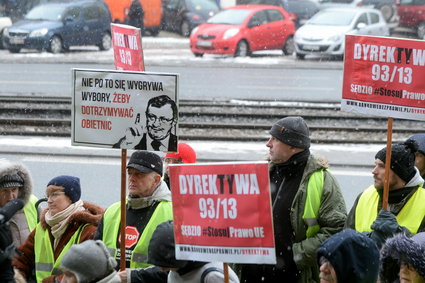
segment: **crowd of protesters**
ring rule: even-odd
[[[375,165],[372,171],[373,184],[359,195],[348,214],[338,182],[330,170],[325,158],[310,153],[311,140],[308,126],[301,117],[285,117],[272,125],[268,142],[270,189],[276,256],[276,264],[234,264],[227,268],[229,282],[363,282],[425,282],[425,192],[423,188],[425,173],[425,134],[418,134],[392,146],[389,177],[388,209],[382,209],[387,150],[383,148],[375,154]],[[189,144],[179,143],[177,152],[167,154],[163,160],[157,153],[146,151],[134,151],[127,164],[128,186],[125,231],[136,240],[125,243],[125,255],[121,254],[121,217],[120,201],[105,209],[80,199],[82,187],[78,177],[67,175],[56,176],[47,183],[45,190],[47,209],[37,209],[37,199],[32,193],[32,178],[26,166],[0,158],[0,210],[13,200],[20,199],[24,206],[6,221],[0,221],[0,282],[7,282],[218,282],[223,282],[225,272],[223,263],[182,260],[176,259],[173,226],[173,213],[168,164],[196,163],[196,153]],[[125,267],[118,267],[121,257],[125,258]]]

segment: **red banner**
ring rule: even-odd
[[[183,164],[170,166],[170,179],[173,203],[176,250],[176,259],[249,263],[265,263],[274,264],[276,260],[275,256],[274,239],[271,211],[271,203],[267,162],[258,162],[256,163],[225,163],[203,164]]]
[[[425,41],[394,38],[346,35],[343,88],[341,110],[387,117],[417,120],[425,120]]]
[[[114,51],[114,63],[117,70],[138,71],[144,71],[144,63],[142,45],[140,29],[131,26],[118,24],[111,24],[112,38],[113,47]]]

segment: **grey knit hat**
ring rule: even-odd
[[[278,121],[274,124],[269,132],[272,136],[276,138],[285,144],[299,148],[308,149],[310,146],[309,128],[303,118],[298,116],[292,117],[286,117]]]
[[[7,174],[0,178],[0,188],[21,187],[25,186],[24,185],[24,182],[23,178],[16,173],[17,174]]]
[[[78,283],[87,283],[100,280],[112,273],[117,264],[116,260],[111,256],[103,242],[99,240],[88,240],[78,244],[74,244],[63,257],[60,266],[65,269],[73,273],[77,279]]]

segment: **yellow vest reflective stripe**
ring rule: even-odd
[[[81,225],[70,239],[56,260],[54,260],[54,255],[50,238],[48,230],[42,228],[41,224],[37,224],[34,242],[35,263],[35,267],[36,275],[37,282],[41,282],[45,278],[52,275],[57,275],[61,274],[60,267],[60,263],[64,255],[69,249],[72,245],[80,242],[81,233],[85,226],[89,224]]]
[[[318,214],[320,207],[322,194],[323,190],[324,180],[324,170],[320,170],[313,173],[310,177],[308,182],[306,200],[304,208],[304,213],[302,217],[304,221],[308,227],[306,233],[306,237],[309,238],[315,236],[320,229],[320,227],[317,221]]]
[[[148,267],[147,261],[148,247],[151,238],[154,231],[159,224],[165,221],[173,219],[172,208],[172,203],[168,201],[161,201],[156,208],[138,241],[131,255],[130,268],[141,268]],[[121,214],[120,207],[120,203],[115,203],[108,208],[104,215],[103,232],[103,240],[111,255],[116,258],[117,250],[117,241],[120,225],[120,218]]]
[[[27,223],[29,228],[29,231],[31,231],[36,227],[37,223],[37,219],[38,213],[36,209],[35,204],[38,200],[34,195],[31,195],[29,200],[27,204],[24,207],[24,214],[26,218]]]
[[[398,214],[396,218],[399,225],[406,227],[412,234],[416,234],[425,216],[425,190],[421,187],[414,193],[410,198]],[[379,196],[375,187],[372,185],[364,191],[360,197],[356,208],[355,217],[355,229],[360,232],[365,231],[373,231],[370,227],[377,217],[378,210]]]

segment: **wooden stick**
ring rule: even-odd
[[[392,126],[393,118],[389,117],[388,120],[387,138],[386,155],[385,169],[384,184],[382,203],[382,209],[388,210],[389,183],[389,177],[391,161],[392,141]]]
[[[121,149],[121,207],[120,232],[121,230],[120,235],[121,239],[120,243],[120,254],[121,252],[120,261],[120,270],[122,271],[126,269],[126,249],[125,245],[126,239],[126,230],[125,232],[126,226],[126,172],[127,154],[127,150],[125,149]]]
[[[229,283],[229,276],[228,265],[227,263],[223,263],[224,279],[224,283]]]

